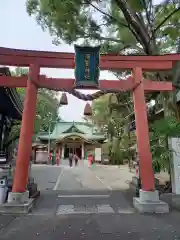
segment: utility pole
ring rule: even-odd
[[[51,143],[51,124],[53,123],[57,123],[58,118],[57,120],[56,118],[56,121],[52,121],[52,117],[51,120],[49,122],[48,135],[49,135],[48,142],[48,157],[50,153]]]

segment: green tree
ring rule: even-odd
[[[39,89],[38,92],[37,98],[36,113],[36,117],[34,127],[34,133],[36,134],[40,132],[47,131],[48,131],[49,125],[49,121],[53,121],[55,121],[58,117],[59,119],[58,112],[59,104],[57,96],[53,91],[46,89]],[[21,123],[21,121],[16,121],[13,126],[10,133],[9,137],[7,141],[11,142],[19,138]],[[15,76],[20,76],[29,74],[28,73],[28,69],[24,68],[16,68],[11,74]],[[22,101],[24,101],[25,94],[26,90],[23,88],[17,88],[17,92],[18,92]],[[54,122],[53,122],[52,127],[53,127]]]
[[[131,0],[127,1],[121,0],[110,0],[102,1],[98,0],[94,1],[86,0],[65,0],[61,1],[55,0],[27,0],[27,10],[29,14],[35,16],[39,24],[45,29],[47,28],[54,37],[54,42],[58,45],[62,39],[69,44],[80,40],[86,43],[91,43],[93,42],[102,44],[102,52],[108,52],[126,54],[138,54],[153,55],[175,51],[177,51],[177,47],[180,33],[180,8],[178,0],[165,0],[158,4],[153,4],[153,0]],[[158,80],[164,80],[166,76],[162,73],[158,73],[152,76]],[[168,111],[168,107],[169,95],[165,94],[162,98],[165,103],[166,112]],[[171,81],[173,76],[168,76]],[[171,101],[174,101],[173,96],[171,96]]]
[[[105,95],[94,101],[93,101],[92,105],[93,111],[92,121],[98,126],[101,131],[105,133],[109,141],[108,142],[109,154],[110,162],[114,164],[118,164],[123,162],[124,152],[125,147],[126,147],[124,143],[125,142],[125,138],[127,138],[128,132],[124,126],[128,124],[125,117],[132,111],[132,106],[131,101],[127,101],[131,99],[128,93],[124,93],[122,94],[109,94]]]
[[[48,29],[54,38],[54,43],[59,44],[62,40],[68,43],[79,42],[86,44],[102,44],[101,53],[110,53],[130,55],[134,54],[149,55],[155,55],[165,53],[180,51],[180,6],[178,0],[165,0],[158,4],[153,4],[153,0],[110,0],[102,1],[98,0],[94,1],[88,0],[65,0],[61,1],[55,0],[27,0],[27,10],[30,16],[35,16],[42,29]],[[144,77],[151,78],[158,81],[169,80],[176,84],[179,80],[180,72],[179,62],[171,72],[144,73]],[[175,94],[171,93],[161,93],[161,99],[164,109],[164,115],[167,117],[173,115],[180,119],[177,115],[176,101]],[[98,122],[106,121],[106,112],[114,112],[114,106],[118,117],[122,119],[125,113],[121,114],[121,110],[116,108],[113,104],[109,104],[108,109],[104,108],[98,116]],[[112,121],[107,124],[109,133],[117,130],[113,114],[110,114]],[[130,99],[129,95],[119,94],[118,98],[126,102]],[[125,76],[130,72],[126,71],[120,71],[115,73],[117,77]],[[156,98],[157,95],[147,95],[147,99]],[[104,107],[98,106],[99,109]]]
[[[171,188],[171,173],[170,168],[171,168],[172,152],[169,148],[168,143],[168,138],[175,137],[179,137],[180,133],[180,123],[175,117],[169,116],[170,117],[163,118],[159,120],[157,120],[150,125],[150,140],[151,150],[153,158],[153,162],[154,172],[158,172],[163,170],[168,172],[170,177],[170,183],[168,187],[168,192]]]
[[[54,36],[54,42],[58,45],[62,39],[68,43],[78,42],[89,43],[98,43],[102,45],[102,52],[107,53],[119,53],[129,55],[133,54],[154,55],[180,50],[180,6],[178,0],[165,0],[158,4],[153,4],[153,0],[131,0],[127,1],[121,0],[92,1],[86,0],[65,0],[61,1],[55,0],[27,0],[27,11],[31,16],[35,16],[39,24],[45,29],[49,29],[50,33]],[[165,110],[164,112],[165,116],[174,115],[176,111],[175,94],[169,93],[161,93],[161,99]],[[180,74],[179,62],[173,72],[165,73],[159,72],[154,74],[144,73],[144,76],[159,80],[173,80],[174,84],[178,82]],[[127,71],[120,71],[115,75],[119,76],[126,75]],[[157,97],[154,94],[147,97],[148,99]]]
[[[137,51],[137,52],[142,51],[147,54],[151,55],[155,53],[159,53],[159,45],[164,46],[164,50],[167,50],[167,40],[171,42],[172,48],[176,46],[175,41],[179,33],[179,10],[178,1],[166,0],[159,4],[153,5],[153,0],[139,0],[135,1],[131,0],[127,1],[121,0],[92,1],[86,0],[65,0],[61,1],[55,0],[27,0],[27,10],[30,15],[35,15],[38,22],[42,27],[43,29],[48,28],[50,32],[56,39],[56,44],[61,40],[71,43],[80,39],[87,40],[107,41],[113,43],[117,46],[116,53],[120,50],[119,46],[121,43],[123,50],[126,45],[126,49]]]

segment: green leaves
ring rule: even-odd
[[[165,36],[167,36],[171,38],[172,40],[176,40],[177,38],[177,29],[175,28],[170,27],[166,27],[163,31],[162,29],[162,34]]]
[[[109,141],[108,143],[109,145],[109,152],[110,162],[114,164],[119,164],[123,161],[125,156],[124,153],[124,149],[128,148],[130,143],[129,144],[129,139],[126,133],[125,132],[125,127],[126,121],[125,117],[132,111],[131,104],[131,98],[129,94],[130,93],[121,93],[117,94],[108,94],[101,97],[97,100],[93,101],[92,108],[93,106],[93,114],[92,118],[94,123],[101,129],[102,129],[107,136]]]
[[[150,140],[151,144],[151,150],[153,158],[153,165],[156,169],[157,165],[161,168],[165,169],[169,171],[169,167],[170,155],[171,153],[168,147],[168,137],[178,137],[180,134],[180,124],[176,119],[175,117],[168,117],[161,119],[154,122],[151,126]]]
[[[159,137],[172,137],[179,136],[180,132],[180,124],[175,117],[165,117],[167,118],[163,118],[154,122],[151,127],[152,131],[156,133]]]
[[[153,0],[131,0],[127,1],[119,0],[108,0],[104,9],[99,1],[79,0],[27,0],[26,8],[30,16],[34,15],[43,29],[49,29],[50,33],[54,38],[54,43],[58,45],[62,39],[69,44],[80,40],[86,43],[91,43],[98,42],[105,46],[103,49],[108,51],[112,49],[111,45],[117,42],[120,46],[118,50],[125,54],[142,52],[142,48],[145,54],[156,54],[160,52],[165,51],[164,47],[167,42],[169,43],[169,47],[174,48],[175,44],[172,42],[180,35],[178,24],[180,21],[180,16],[177,5],[172,3],[169,1],[166,3],[153,5]]]
[[[42,0],[38,1],[30,0],[26,4],[29,15],[35,15],[36,19],[43,29],[49,29],[50,33],[54,36],[57,44],[59,43],[60,39],[64,40],[69,43],[74,41],[85,34],[85,29],[88,24],[88,20],[87,16],[85,12],[80,11],[81,7],[81,1],[75,0],[77,1],[68,1],[66,0],[62,1],[52,0],[54,1],[46,0]]]
[[[128,4],[130,7],[132,9],[137,12],[143,11],[146,6],[145,2],[146,2],[148,1],[139,0],[133,1],[135,0],[128,0]],[[151,3],[151,0],[150,1]]]
[[[49,123],[50,120],[54,121],[57,119],[58,115],[57,116],[57,111],[59,107],[59,103],[54,92],[50,90],[44,89],[40,89],[39,88],[37,97],[36,114],[36,118],[34,128],[34,132],[35,134],[41,131],[48,131]],[[21,122],[20,121],[16,121],[11,130],[10,135],[8,141],[13,141],[11,140],[16,139],[19,137],[20,131]],[[24,68],[16,68],[12,75],[20,76],[23,75],[27,75],[28,73],[28,69]],[[23,101],[24,101],[25,93],[25,89],[23,88],[17,88],[17,90],[22,100]]]
[[[163,3],[154,5],[152,0],[106,0],[106,8],[102,8],[98,1],[86,0],[27,0],[27,10],[29,14],[35,16],[38,22],[43,29],[48,28],[57,45],[62,39],[67,43],[73,43],[78,41],[90,44],[98,42],[102,45],[102,53],[109,53],[130,55],[134,54],[155,55],[163,53],[175,52],[177,49],[177,40],[180,35],[180,12],[178,6],[177,1],[164,1]],[[117,96],[117,102],[111,102],[110,95],[105,96],[93,102],[93,111],[94,109],[93,121],[112,138],[118,138],[120,147],[122,135],[122,129],[125,123],[123,118],[132,112],[132,102],[126,106],[125,103],[130,100],[130,96],[123,93]],[[165,138],[170,134],[175,134],[175,129],[179,129],[179,125],[172,119],[166,119],[166,121],[153,124],[153,135],[156,137]],[[175,70],[173,83],[178,83],[179,80],[178,65]],[[118,71],[115,76],[121,77],[128,75],[129,71]],[[154,80],[157,79],[157,75],[162,76],[160,80],[164,79],[164,74],[156,73],[150,77]],[[171,80],[172,73],[167,72],[167,77]],[[155,149],[153,155],[158,155],[159,149]],[[163,153],[161,153],[161,157],[164,158]],[[167,112],[165,108],[163,112]]]

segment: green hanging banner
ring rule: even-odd
[[[99,79],[100,71],[99,67],[100,57],[100,46],[94,47],[84,47],[75,45],[75,81],[76,79],[75,87],[77,87],[84,88],[82,87],[89,88],[87,87],[94,88],[98,88],[99,84]]]

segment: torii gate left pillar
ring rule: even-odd
[[[8,202],[17,203],[23,203],[27,201],[29,197],[29,192],[27,191],[28,175],[30,160],[31,153],[32,149],[32,138],[36,113],[37,87],[34,83],[34,82],[38,81],[38,79],[40,71],[40,67],[37,65],[30,65],[29,74],[26,91],[22,121],[19,141],[18,152],[17,156],[15,173],[14,178],[12,191],[9,195],[8,198]]]

